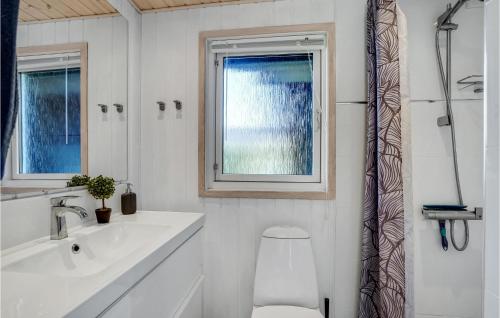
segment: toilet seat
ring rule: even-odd
[[[320,311],[318,310],[301,307],[293,306],[264,306],[262,307],[254,307],[252,314],[252,318],[324,318]]]

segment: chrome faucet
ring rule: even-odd
[[[88,217],[88,213],[84,208],[77,206],[66,206],[66,201],[69,199],[74,199],[79,197],[77,196],[63,196],[59,197],[55,197],[50,199],[51,205],[51,229],[50,240],[60,240],[68,237],[65,214],[66,212],[74,213],[78,215],[82,221]]]

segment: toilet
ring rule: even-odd
[[[318,287],[310,234],[298,227],[277,226],[266,229],[262,234],[257,263],[254,288],[254,306],[251,318],[324,318],[319,309],[319,302]]]

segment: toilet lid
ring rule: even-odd
[[[291,226],[274,226],[276,227],[271,227],[267,229],[263,232],[262,237],[270,238],[283,239],[309,239],[310,237],[309,233],[300,228]]]
[[[293,306],[264,306],[262,307],[254,307],[252,314],[252,318],[324,318],[322,314],[318,310],[301,307]]]

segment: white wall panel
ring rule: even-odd
[[[45,23],[40,25],[41,30],[42,34],[42,42],[45,43],[55,43],[55,23]]]
[[[366,1],[362,0],[335,0],[336,44],[336,63],[337,69],[336,88],[337,102],[366,101],[367,97],[366,78],[366,46],[365,42],[366,26]]]
[[[55,23],[55,37],[54,42],[57,43],[66,43],[70,42],[69,33],[69,23],[66,21],[60,21]]]
[[[127,130],[128,138],[127,153],[128,168],[127,179],[134,184],[134,190],[141,194],[140,187],[139,173],[140,167],[140,127],[141,123],[140,116],[140,110],[141,102],[140,98],[141,84],[141,62],[140,58],[141,54],[141,44],[142,16],[131,4],[128,0],[110,0],[111,5],[128,21],[128,65],[127,69],[128,89],[127,93],[128,101],[127,115],[129,119]],[[141,198],[140,194],[137,199],[140,207]]]
[[[104,18],[98,20],[94,19],[84,20],[84,34],[88,44],[88,65],[90,66],[88,72],[88,125],[89,141],[88,145],[89,163],[89,171],[89,175],[110,174],[113,162],[109,159],[113,156],[109,151],[112,140],[112,119],[116,116],[115,112],[111,107],[111,87],[107,84],[112,81],[112,57],[106,52],[112,52],[112,32],[105,32],[105,30],[112,30],[112,22],[111,18]],[[97,104],[104,104],[108,106],[108,113],[102,113]]]
[[[204,317],[230,318],[249,317],[252,307],[255,264],[262,231],[267,227],[278,224],[292,224],[299,225],[312,233],[316,253],[322,297],[332,297],[333,281],[333,206],[327,202],[283,200],[227,199],[200,199],[197,195],[197,163],[198,51],[198,33],[203,30],[333,21],[333,1],[278,1],[271,3],[251,4],[176,11],[143,15],[142,34],[142,74],[141,145],[143,150],[141,169],[143,209],[191,210],[202,211],[208,215],[205,234],[204,263],[206,278],[204,285]],[[183,101],[183,111],[176,112],[172,102],[173,98]],[[164,100],[168,106],[164,113],[158,112],[157,100]]]
[[[70,20],[69,22],[68,20],[69,28],[69,42],[80,42],[84,40],[84,21],[82,20]]]
[[[337,191],[335,222],[331,229],[334,233],[335,251],[334,285],[335,291],[335,297],[333,302],[335,317],[356,317],[358,309],[360,274],[361,233],[362,225],[362,202],[364,190],[363,183],[364,179],[365,145],[365,127],[366,123],[365,116],[366,104],[341,104],[337,103]]]
[[[111,140],[110,144],[112,160],[111,175],[123,180],[128,178],[128,129],[128,120],[129,108],[132,103],[128,103],[128,81],[127,83],[129,65],[128,64],[128,27],[127,20],[123,19],[112,19],[112,34],[110,56],[111,54],[111,86],[110,111],[113,115],[113,119],[111,123]],[[113,106],[114,103],[123,105],[123,112],[118,114],[117,108]]]
[[[43,29],[42,24],[29,24],[28,27],[28,44],[29,46],[40,45],[44,44],[43,39],[44,41],[43,33]],[[46,44],[51,43],[50,41]]]
[[[29,40],[28,35],[29,37],[28,30],[28,25],[18,25],[17,34],[17,46],[22,47],[22,46],[26,46]]]

